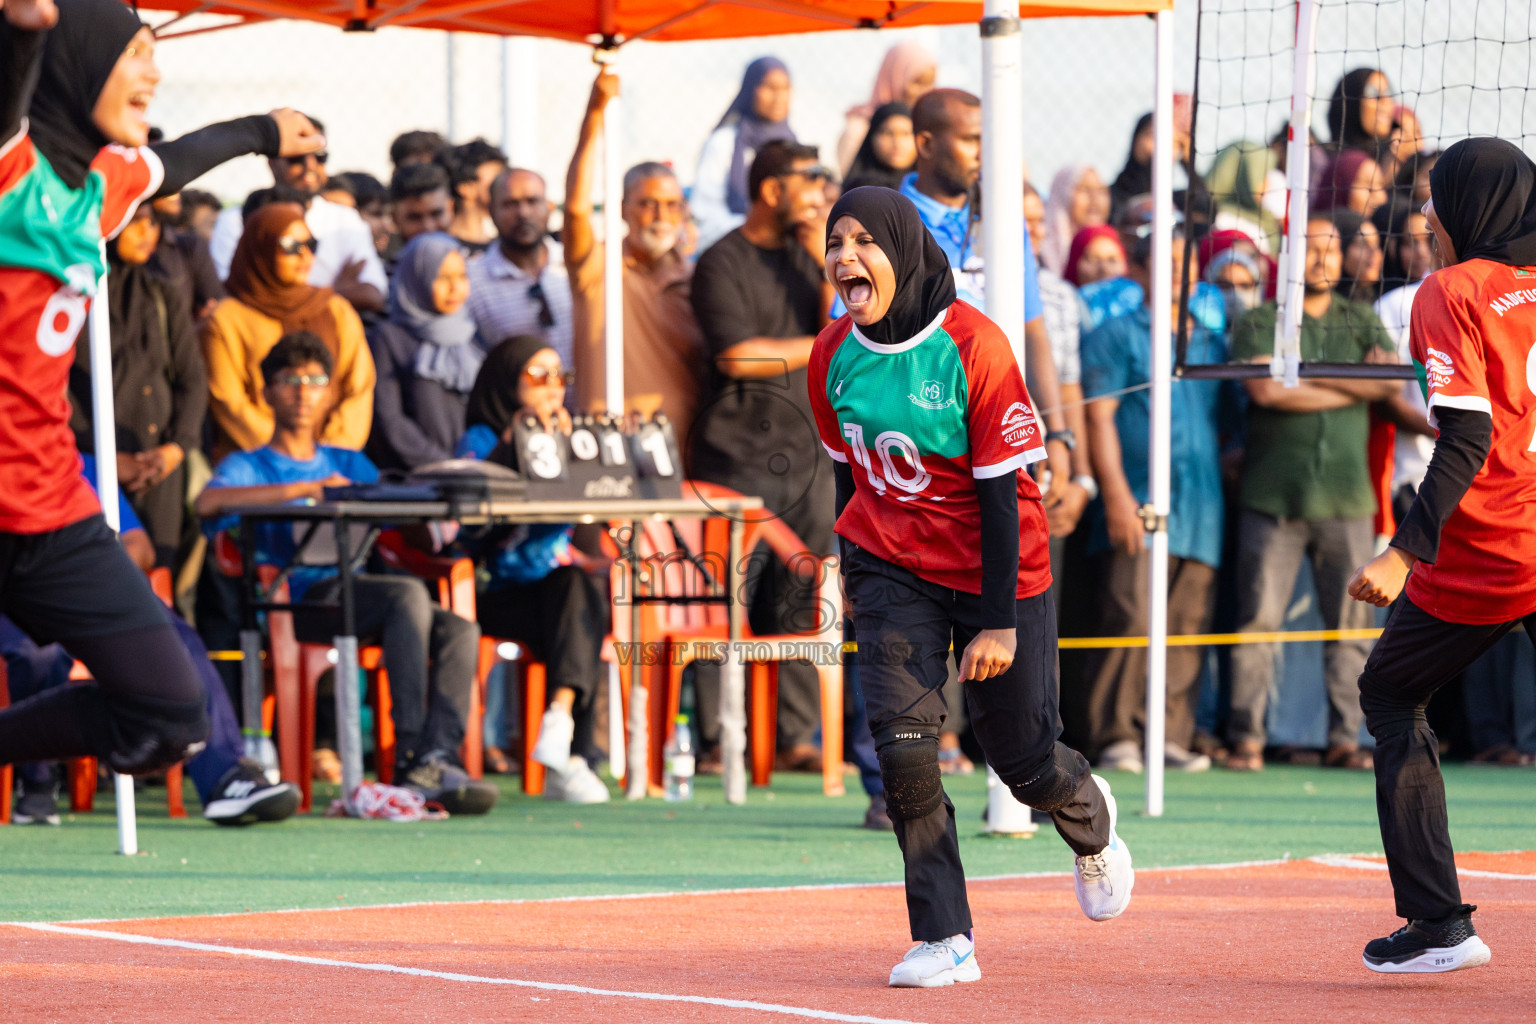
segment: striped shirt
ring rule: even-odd
[[[481,343],[490,348],[510,337],[521,335],[541,336],[559,355],[565,368],[573,367],[572,297],[569,280],[564,269],[560,249],[552,242],[546,242],[550,259],[536,277],[523,271],[509,260],[499,245],[493,245],[469,267],[470,291],[467,307],[477,326]],[[539,321],[547,303],[546,321],[552,318],[553,326],[545,326]]]

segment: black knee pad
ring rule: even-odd
[[[116,772],[129,775],[144,774],[179,763],[207,739],[209,728],[204,699],[182,702],[139,696],[109,695],[106,702],[111,716],[111,748],[102,752],[102,759]]]
[[[881,746],[877,751],[888,812],[893,816],[906,821],[924,818],[939,807],[943,798],[937,736],[918,732],[900,732],[889,742]]]
[[[1086,761],[1081,754],[1057,741],[1048,759],[1023,783],[1008,783],[1013,794],[1018,801],[1032,808],[1046,812],[1053,812],[1065,806],[1075,795],[1089,769]]]

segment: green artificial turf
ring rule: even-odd
[[[701,779],[692,803],[639,802],[577,807],[524,797],[515,778],[502,780],[502,802],[489,816],[410,824],[324,819],[318,813],[275,825],[223,830],[200,820],[191,788],[186,795],[192,819],[169,821],[160,789],[139,794],[140,856],[118,856],[111,793],[99,794],[95,813],[69,816],[60,828],[0,826],[0,920],[55,920],[154,916],[422,901],[457,901],[901,879],[900,853],[892,836],[858,829],[866,801],[852,777],[848,797],[823,799],[819,777],[778,775],[771,790],[752,790],[745,807],[726,806],[717,779]],[[1143,868],[1380,850],[1370,774],[1274,766],[1261,774],[1168,775],[1165,816],[1152,820],[1141,815],[1143,779],[1111,773],[1120,808],[1120,832]],[[1450,766],[1446,770],[1454,840],[1459,850],[1536,849],[1536,771]],[[945,782],[957,806],[965,865],[972,876],[1070,869],[1070,854],[1047,824],[1034,839],[1006,839],[981,836],[986,781],[978,774]],[[328,803],[333,791],[317,792],[317,808]]]

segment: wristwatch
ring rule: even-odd
[[[1081,474],[1073,477],[1073,482],[1085,490],[1090,501],[1096,499],[1099,494],[1099,488],[1096,479],[1092,476],[1088,474]]]
[[[1077,442],[1073,431],[1069,429],[1061,429],[1048,431],[1045,438],[1047,444],[1056,441],[1064,444],[1070,453],[1075,451]]]

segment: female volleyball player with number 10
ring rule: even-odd
[[[1086,759],[1059,742],[1057,637],[1041,494],[1023,467],[1046,456],[1042,435],[1010,345],[995,324],[956,296],[952,271],[909,200],[890,189],[866,187],[849,190],[833,207],[828,222],[826,273],[849,312],[818,334],[809,365],[810,398],[822,442],[834,462],[844,584],[855,627],[860,673],[890,813],[903,855],[912,947],[889,974],[892,987],[933,987],[980,979],[952,806],[941,785],[937,737],[946,712],[942,690],[953,645],[971,721],[990,764],[1021,802],[1051,814],[1059,833],[1076,854],[1076,892],[1085,915],[1099,922],[1120,915],[1128,903],[1134,878],[1129,853],[1115,834],[1115,807],[1106,782],[1090,774]]]
[[[1439,436],[1423,484],[1387,550],[1358,570],[1348,586],[1352,597],[1383,607],[1400,598],[1358,681],[1366,724],[1374,737],[1378,815],[1397,913],[1408,925],[1365,946],[1364,964],[1379,973],[1435,973],[1485,965],[1492,955],[1470,921],[1475,907],[1462,902],[1450,838],[1437,741],[1424,712],[1433,694],[1520,622],[1536,643],[1536,312],[1536,165],[1510,142],[1482,137],[1451,145],[1431,171],[1431,199],[1424,209],[1445,266],[1428,277],[1412,301],[1410,349],[1425,371],[1428,410]]]

